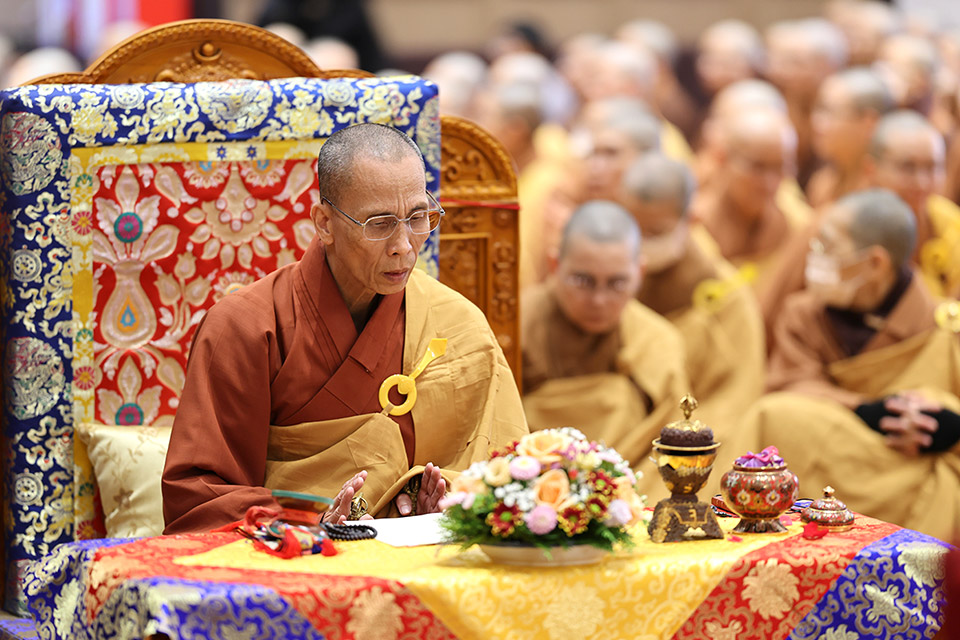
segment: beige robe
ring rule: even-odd
[[[744,422],[755,435],[755,447],[776,445],[791,469],[798,475],[802,497],[817,497],[826,485],[834,486],[837,496],[856,511],[951,541],[960,530],[960,444],[947,452],[908,457],[885,445],[884,436],[866,426],[850,408],[894,393],[915,389],[954,411],[960,410],[960,337],[933,322],[935,304],[917,277],[880,329],[857,356],[846,357],[825,323],[822,309],[806,293],[791,297],[777,329],[769,380],[771,389],[786,390],[766,396],[755,404]]]
[[[690,390],[685,371],[683,340],[667,320],[632,299],[625,308],[616,335],[619,347],[612,351],[605,372],[594,366],[591,373],[546,379],[540,376],[539,386],[525,391],[523,404],[531,430],[569,426],[576,427],[592,440],[601,440],[614,448],[635,467],[645,467],[654,441],[663,425],[680,418],[679,399]],[[525,301],[524,344],[525,381],[529,362],[530,374],[550,363],[560,350],[552,341],[548,323],[562,321],[557,319],[558,310],[547,288],[543,287],[530,293]],[[568,332],[562,332],[563,351],[570,361],[548,368],[569,370],[576,361],[574,340]],[[654,468],[652,476],[648,473],[640,485],[642,490],[649,484],[662,486]]]

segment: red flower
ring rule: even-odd
[[[92,216],[92,212],[84,210],[80,210],[73,213],[71,224],[74,231],[77,235],[84,236],[91,233],[94,225]]]
[[[611,497],[615,491],[615,487],[612,479],[608,474],[601,470],[597,470],[591,472],[588,478],[588,482],[595,492],[606,497]]]
[[[515,440],[501,450],[495,450],[491,451],[490,456],[492,458],[514,454],[519,443],[519,440]]]
[[[511,507],[507,507],[501,502],[495,507],[494,511],[488,514],[485,521],[488,526],[490,526],[493,534],[505,537],[513,533],[517,525],[522,522],[522,518],[519,508],[515,505]]]
[[[584,505],[580,504],[575,504],[563,510],[560,514],[558,522],[561,529],[566,532],[568,536],[574,536],[586,530],[590,520],[590,516]]]
[[[74,370],[74,384],[78,389],[85,390],[91,389],[95,386],[96,380],[96,371],[93,367],[87,366],[81,366]]]
[[[816,522],[811,521],[806,524],[801,535],[804,538],[814,540],[822,538],[828,533],[828,530],[819,526]]]

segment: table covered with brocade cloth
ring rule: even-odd
[[[255,550],[250,541],[230,532],[125,540],[92,540],[61,545],[28,572],[25,588],[41,637],[110,639],[166,634],[173,638],[376,638],[387,640],[406,638],[584,638],[843,639],[867,637],[932,638],[943,624],[943,565],[948,546],[936,538],[860,516],[852,530],[816,539],[804,538],[800,524],[791,525],[787,533],[656,545],[640,530],[635,550],[611,554],[598,564],[578,567],[523,568],[494,565],[478,550],[431,546],[398,549],[374,540],[337,543],[338,555],[280,559]],[[728,532],[736,521],[722,522]]]

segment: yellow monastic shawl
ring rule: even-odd
[[[622,314],[620,328],[621,344],[616,373],[588,375],[550,380],[524,396],[523,404],[531,430],[571,426],[578,428],[590,439],[605,441],[636,467],[649,454],[662,426],[681,417],[678,407],[680,398],[690,390],[685,371],[683,340],[674,328],[663,317],[632,299]]]
[[[934,237],[923,245],[920,250],[920,267],[925,282],[933,295],[940,298],[960,295],[960,207],[952,201],[940,195],[931,195],[927,202],[927,210],[933,227]]]
[[[853,510],[948,540],[960,532],[960,444],[947,452],[926,454],[911,459],[886,446],[883,435],[870,429],[850,410],[835,402],[794,393],[776,393],[765,397],[756,403],[744,423],[756,439],[756,447],[776,445],[791,469],[799,476],[801,497],[818,497],[825,486],[833,485],[839,498]],[[829,374],[838,386],[875,398],[905,390],[919,390],[954,411],[960,409],[960,337],[945,329],[935,329],[888,347],[866,352],[830,365]]]
[[[362,493],[375,514],[388,509],[393,498],[412,476],[419,475],[428,461],[440,466],[448,483],[473,462],[487,459],[491,448],[502,447],[527,432],[521,401],[512,373],[482,312],[459,294],[415,269],[406,288],[406,319],[403,361],[404,373],[412,372],[433,338],[447,338],[446,354],[430,363],[416,379],[417,400],[412,410],[416,433],[414,466],[408,464],[400,431],[395,422],[380,413],[298,425],[271,427],[265,486],[330,496],[335,495],[343,482],[359,469],[369,471]]]

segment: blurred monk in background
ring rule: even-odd
[[[915,214],[899,197],[887,190],[869,190],[848,195],[829,208],[810,247],[806,262],[806,290],[790,296],[776,325],[768,375],[768,390],[781,391],[759,400],[744,425],[756,431],[759,443],[775,443],[802,481],[805,494],[814,495],[824,486],[833,485],[851,509],[947,540],[960,528],[960,414],[960,312],[955,303],[937,304],[911,266],[917,230]]]
[[[606,441],[636,467],[646,459],[663,424],[678,418],[679,399],[688,391],[682,338],[669,322],[634,299],[642,280],[640,232],[630,214],[614,202],[590,201],[579,207],[565,227],[561,245],[552,262],[552,275],[547,282],[525,292],[522,322],[524,409],[532,430],[575,425],[591,439]],[[660,483],[655,471],[648,479],[653,489]]]
[[[762,316],[752,291],[730,264],[715,254],[709,254],[691,237],[688,210],[695,188],[693,175],[685,165],[652,152],[637,159],[624,176],[622,201],[637,222],[643,234],[642,255],[646,273],[637,297],[641,303],[670,320],[683,337],[686,355],[686,369],[692,392],[699,402],[697,417],[712,427],[718,439],[725,443],[721,456],[721,463],[729,462],[754,445],[750,442],[738,443],[742,412],[763,393],[766,356]],[[728,462],[722,457],[730,453]]]

